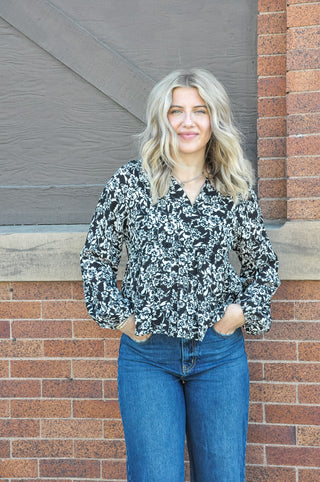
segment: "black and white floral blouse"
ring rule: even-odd
[[[136,324],[136,334],[160,333],[175,337],[202,340],[208,328],[222,317],[227,306],[231,303],[240,303],[246,319],[244,330],[251,334],[259,334],[270,329],[270,299],[280,283],[277,273],[278,262],[264,227],[261,213],[255,193],[251,191],[249,199],[235,204],[232,199],[217,192],[207,180],[193,205],[178,183],[173,177],[168,193],[153,206],[151,202],[149,182],[141,166],[141,161],[131,161],[118,170],[106,185],[96,209],[81,256],[81,264],[87,309],[91,317],[103,327],[114,328],[134,312]],[[116,285],[117,270],[124,241],[128,255],[128,262],[120,293]],[[229,250],[233,250],[238,254],[241,265],[240,277],[229,262]]]

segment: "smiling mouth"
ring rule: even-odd
[[[195,133],[191,133],[192,132],[188,133],[180,133],[179,136],[184,139],[188,140],[189,139],[193,139],[199,134]]]

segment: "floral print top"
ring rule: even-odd
[[[149,181],[141,166],[141,161],[130,161],[116,172],[106,185],[95,211],[81,256],[81,263],[86,305],[90,316],[103,327],[114,328],[134,312],[137,335],[158,333],[198,340],[203,339],[207,329],[219,320],[230,303],[239,303],[242,307],[246,320],[244,328],[247,333],[259,334],[270,329],[270,299],[280,283],[277,273],[278,261],[267,235],[255,193],[251,189],[249,199],[235,204],[232,199],[216,191],[207,178],[196,201],[192,204],[179,184],[172,176],[168,194],[152,206]],[[117,287],[115,279],[124,241],[127,250],[128,260],[121,291]],[[236,252],[241,264],[240,276],[236,273],[229,260],[229,253],[232,249]]]

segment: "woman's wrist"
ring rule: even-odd
[[[130,320],[132,320],[134,317],[134,315],[131,315],[123,321],[118,325],[116,327],[117,330],[122,331],[123,331],[124,328],[129,324]]]

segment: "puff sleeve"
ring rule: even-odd
[[[124,299],[116,284],[116,279],[126,228],[128,184],[125,171],[120,169],[109,181],[102,193],[94,214],[80,258],[80,262],[83,280],[86,306],[89,314],[100,326],[113,329],[132,314],[129,300]]]
[[[263,332],[269,331],[271,324],[270,302],[273,295],[281,283],[278,276],[278,259],[272,247],[265,228],[262,215],[257,197],[253,190],[250,190],[250,196],[248,200],[241,202],[235,207],[236,213],[236,241],[233,247],[239,258],[241,265],[240,277],[242,284],[242,291],[235,302],[240,304],[243,310],[245,318],[245,323],[244,328],[246,332],[253,335],[257,335]]]

